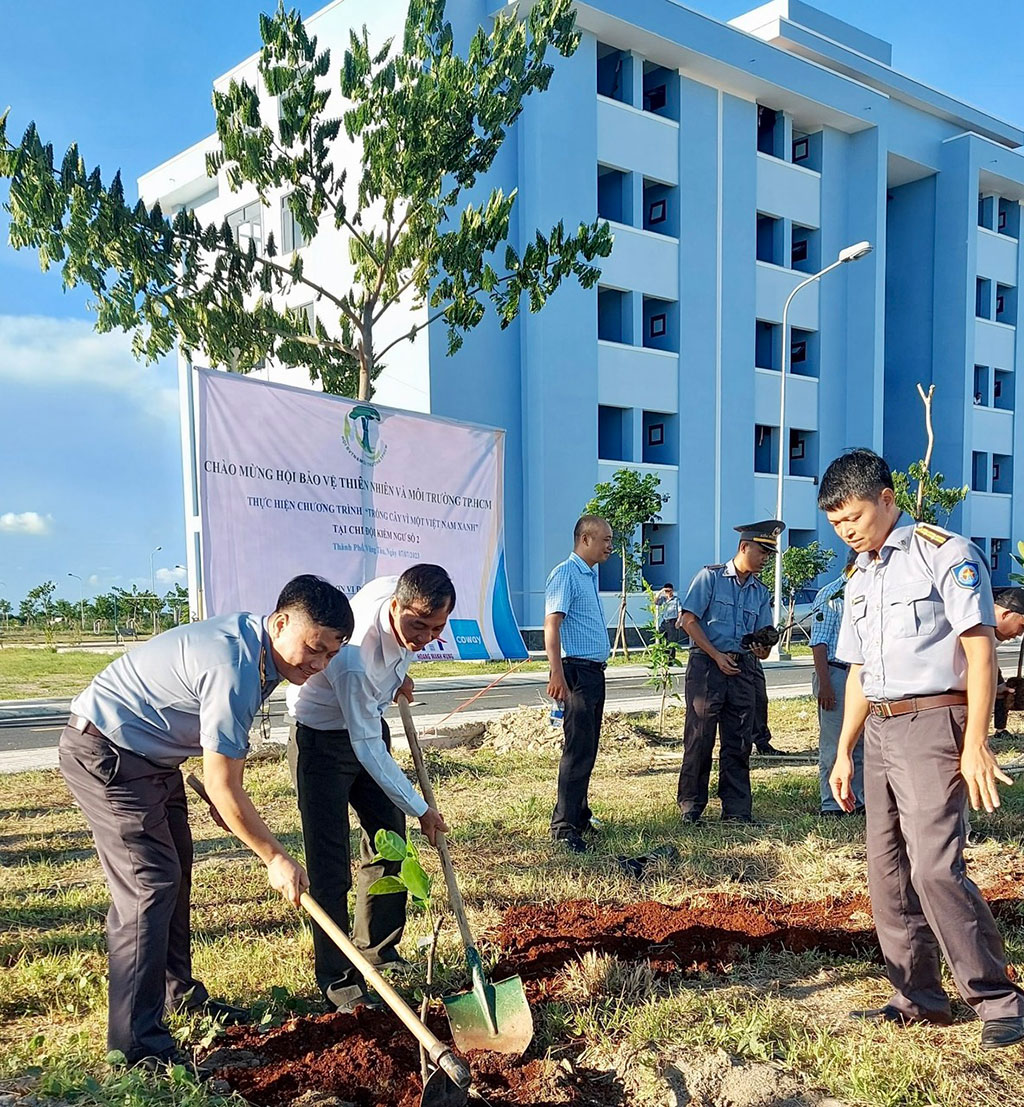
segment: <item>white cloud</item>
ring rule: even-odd
[[[0,532],[7,533],[27,534],[39,536],[45,535],[50,532],[53,519],[52,515],[45,515],[32,511],[18,513],[12,512],[0,513]]]
[[[160,568],[155,571],[155,580],[157,584],[164,585],[171,585],[177,583],[184,583],[187,577],[187,573],[185,569],[178,567],[172,568]]]
[[[167,370],[139,362],[132,356],[130,336],[120,332],[100,334],[84,319],[0,315],[0,380],[46,388],[86,387],[125,395],[144,413],[163,422],[178,417],[177,388],[167,386]]]

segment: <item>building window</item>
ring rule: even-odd
[[[664,424],[660,423],[654,423],[648,425],[648,431],[647,442],[649,446],[661,446],[664,442]]]
[[[667,92],[665,84],[655,86],[644,92],[644,110],[651,112],[657,112],[665,108],[667,101]]]
[[[282,199],[282,252],[290,253],[305,246],[306,242],[303,232],[292,211],[290,204],[290,195]]]
[[[1004,304],[1005,302],[1004,295],[1001,294],[996,296],[996,312],[997,316],[1003,314],[1004,310]]]
[[[808,243],[806,239],[795,239],[792,244],[792,262],[794,266],[798,263],[807,261],[808,252]]]
[[[655,224],[664,222],[667,217],[667,205],[664,199],[652,202],[649,207],[649,211],[648,220],[650,224]]]
[[[790,451],[790,456],[791,460],[802,460],[805,456],[805,438],[795,436],[791,438]]]
[[[1005,231],[1007,223],[1007,214],[1005,209],[1001,209],[998,213],[997,231]]]
[[[793,162],[796,163],[806,160],[809,156],[809,142],[807,138],[800,138],[793,142]]]
[[[807,356],[807,344],[806,340],[800,340],[791,342],[791,364],[795,365],[804,362]]]
[[[994,383],[994,398],[1001,398],[1002,392],[1002,381],[999,375],[997,373]]]
[[[257,252],[261,252],[263,246],[262,225],[262,209],[259,202],[254,202],[232,212],[226,216],[227,223],[233,234],[236,244],[243,249],[248,249],[250,242],[254,243]]]
[[[665,546],[660,544],[658,545],[651,545],[649,548],[649,563],[652,565],[663,565],[665,562]]]
[[[649,333],[651,338],[663,337],[666,333],[667,329],[667,317],[665,313],[650,316],[650,328]]]

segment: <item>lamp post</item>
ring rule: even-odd
[[[79,580],[80,584],[80,616],[81,628],[83,635],[85,630],[84,613],[84,583],[81,577],[77,574],[68,572],[68,576]]]
[[[157,611],[155,585],[155,579],[154,558],[156,553],[162,551],[162,546],[158,545],[150,554],[151,570],[151,592],[153,596],[153,607],[152,611],[153,623],[153,634],[157,634]]]
[[[780,406],[776,518],[783,520],[783,510],[785,466],[787,449],[786,420],[786,383],[791,355],[788,325],[788,313],[794,298],[801,290],[843,264],[861,259],[871,252],[873,247],[869,241],[863,241],[840,250],[836,261],[796,285],[785,300],[782,316],[782,329],[783,357],[780,378]],[[780,535],[779,547],[775,557],[773,620],[776,627],[781,626],[782,562],[785,544]],[[772,651],[773,659],[777,660],[781,653],[777,645]]]

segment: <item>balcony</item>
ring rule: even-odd
[[[977,272],[985,277],[1007,285],[1017,285],[1017,259],[1018,245],[1017,240],[979,226],[977,233]]]
[[[819,173],[759,152],[757,158],[756,194],[758,210],[789,219],[802,225],[816,228],[820,226],[820,208],[821,178]]]
[[[631,170],[670,185],[677,185],[679,173],[679,124],[672,120],[640,110],[606,97],[597,95],[597,158],[600,163]]]
[[[786,383],[786,420],[788,428],[794,426],[812,430],[818,429],[818,379],[789,374]],[[754,423],[777,427],[779,414],[780,376],[778,371],[755,368]]]
[[[816,531],[820,520],[817,504],[817,480],[810,477],[787,476],[784,482],[784,515],[789,529]],[[768,517],[774,515],[777,499],[777,478],[775,474],[760,474],[754,473],[754,515]]]
[[[1004,535],[1012,533],[1011,518],[1012,496],[1006,493],[1000,493],[971,491],[968,497],[970,524],[970,533],[988,535]]]
[[[756,285],[755,314],[758,319],[780,322],[785,301],[796,285],[806,278],[805,274],[758,260],[756,264]],[[818,331],[819,297],[819,282],[814,282],[795,299],[790,310],[789,322],[792,327],[812,331]],[[981,358],[975,358],[980,363],[993,364]]]
[[[989,407],[977,406],[972,409],[972,442],[975,448],[998,454],[1013,454],[1013,412]]]
[[[610,257],[602,263],[602,282],[617,288],[638,290],[665,300],[676,301],[678,297],[679,256],[678,240],[672,237],[638,229],[618,223],[612,223],[613,247]]]
[[[992,366],[1009,367],[1014,366],[1015,344],[1015,328],[1009,325],[981,318],[975,320],[975,342],[973,363]]]
[[[678,407],[679,354],[605,341],[598,341],[598,402],[605,405],[676,412]]]

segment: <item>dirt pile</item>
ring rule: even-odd
[[[563,728],[550,725],[550,707],[536,707],[513,710],[486,724],[486,733],[482,743],[500,753],[516,751],[547,752],[557,756],[562,750]],[[649,744],[649,737],[629,716],[613,712],[605,714],[600,739],[603,757],[619,749],[639,749]]]
[[[227,1039],[205,1061],[222,1091],[234,1090],[251,1103],[266,1107],[342,1107],[418,1107],[422,1090],[418,1044],[389,1011],[361,1009],[355,1014],[292,1019],[282,1027],[263,1033],[245,1027],[228,1031]],[[537,1057],[521,1059],[493,1053],[473,1052],[467,1059],[474,1076],[474,1088],[494,1107],[529,1105],[533,1107],[571,1107],[578,1104],[611,1105],[622,1101],[618,1098],[605,1099],[600,1089],[593,1089],[590,1074]],[[449,1039],[443,1018],[432,1022],[432,1029],[442,1038]]]

